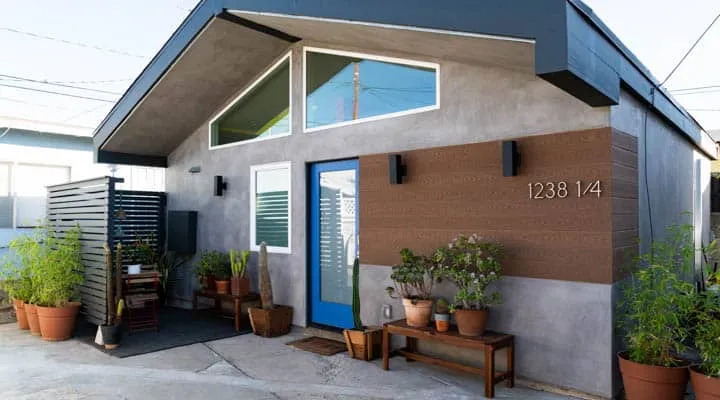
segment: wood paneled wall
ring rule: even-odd
[[[633,204],[620,204],[626,197],[613,198],[614,185],[626,185],[622,193],[632,192],[633,178],[637,183],[637,174],[612,162],[615,156],[614,135],[610,128],[559,133],[517,139],[521,160],[520,174],[514,177],[503,177],[501,165],[501,141],[402,152],[408,175],[402,185],[389,185],[387,153],[360,157],[359,197],[360,255],[363,264],[392,265],[399,261],[399,250],[405,246],[423,254],[445,244],[459,233],[477,233],[485,238],[505,244],[506,252],[503,268],[506,275],[561,280],[606,283],[613,282],[613,249],[626,244],[621,238],[633,231],[633,226],[626,226],[619,209],[630,210]],[[569,196],[561,199],[530,199],[528,184],[567,181]],[[576,185],[577,180],[587,183],[600,179],[602,185],[602,196],[587,195],[578,199]],[[622,182],[612,180],[613,173],[623,174]],[[613,210],[619,211],[617,221]]]
[[[637,253],[638,247],[637,239],[639,234],[638,192],[638,138],[617,130],[612,131],[612,177],[613,183],[612,200],[614,281],[621,279],[630,271],[630,264]]]

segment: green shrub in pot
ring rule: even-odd
[[[689,280],[695,264],[695,247],[693,241],[693,227],[689,225],[669,227],[664,240],[653,241],[648,253],[636,257],[631,275],[620,285],[620,296],[617,313],[619,327],[624,337],[627,350],[619,354],[620,367],[628,399],[682,399],[688,376],[687,363],[679,358],[685,350],[692,314],[695,308],[695,285]]]
[[[455,283],[458,289],[452,306],[460,333],[467,336],[480,336],[484,331],[487,323],[489,306],[501,303],[500,293],[495,290],[491,290],[491,285],[501,279],[501,267],[500,258],[503,253],[503,247],[499,244],[482,241],[476,233],[470,236],[460,235],[446,246],[438,248],[432,256],[432,262],[436,264],[439,275]]]
[[[693,321],[694,325],[694,343],[701,357],[699,365],[691,367],[691,380],[697,400],[720,398],[720,293],[713,291],[706,291],[698,294]]]
[[[437,279],[435,267],[428,257],[416,255],[409,248],[403,248],[401,252],[401,263],[392,267],[391,277],[395,287],[387,287],[386,291],[391,298],[402,297],[405,310],[407,325],[415,327],[423,327],[428,325],[431,319],[433,299],[432,292],[434,284]]]

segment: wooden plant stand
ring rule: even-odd
[[[407,326],[405,319],[385,324],[383,330],[383,368],[388,371],[389,365],[391,334],[406,336],[406,348],[397,352],[405,357],[408,361],[413,360],[455,369],[480,375],[485,377],[485,397],[493,398],[495,394],[495,384],[504,380],[507,387],[514,387],[514,335],[486,331],[482,337],[468,337],[459,335],[457,329],[453,328],[446,332],[437,332],[433,327],[417,328]],[[417,352],[417,340],[434,341],[459,347],[480,350],[485,352],[485,368],[479,368],[428,356]],[[496,372],[495,367],[495,352],[503,348],[507,349],[507,370],[503,372]]]
[[[228,301],[232,300],[234,305],[233,309],[234,327],[236,333],[240,331],[241,325],[241,315],[242,303],[249,302],[254,302],[259,300],[259,295],[256,293],[251,293],[241,296],[234,296],[230,293],[226,294],[219,294],[213,290],[197,290],[193,292],[193,314],[197,319],[198,313],[198,298],[200,297],[212,299],[214,300],[214,309],[211,309],[217,314],[222,315],[222,301],[226,300]]]

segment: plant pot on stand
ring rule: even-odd
[[[438,298],[436,302],[435,313],[434,317],[436,330],[438,332],[445,332],[449,330],[450,326],[450,322],[449,303],[443,298]]]
[[[472,309],[456,309],[454,313],[458,329],[460,335],[474,337],[480,336],[485,332],[488,319],[489,310],[487,309],[476,310]]]
[[[403,304],[405,311],[407,325],[413,327],[425,327],[429,325],[431,318],[432,312],[433,300],[413,299],[403,298]]]
[[[250,283],[249,279],[233,276],[231,279],[231,294],[234,296],[240,296],[238,297],[246,296],[250,291]]]
[[[25,305],[24,301],[17,299],[13,299],[13,306],[15,310],[17,320],[17,324],[20,330],[29,330],[30,328],[27,317],[24,307]]]
[[[231,276],[231,295],[241,297],[249,294],[250,288],[250,281],[245,277],[250,251],[246,250],[239,252],[236,250],[230,250],[229,254],[232,278]]]
[[[215,281],[216,289],[217,293],[222,295],[230,293],[229,292],[230,281],[226,280],[217,280]]]
[[[273,300],[272,287],[267,259],[267,246],[265,242],[261,242],[259,254],[260,291],[262,308],[253,307],[248,309],[251,324],[254,334],[265,337],[273,337],[283,335],[289,333],[292,322],[293,311],[292,307],[280,305],[274,305]]]
[[[80,302],[71,302],[62,307],[45,307],[37,306],[37,313],[43,340],[50,341],[61,341],[69,339],[72,335],[74,329],[77,316],[79,312],[80,306]]]

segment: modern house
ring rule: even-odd
[[[614,294],[624,254],[663,236],[664,227],[677,222],[694,222],[698,246],[709,239],[710,161],[717,157],[717,145],[589,8],[579,0],[507,0],[438,2],[433,0],[358,1],[344,0],[204,0],[194,9],[95,131],[94,143],[97,162],[167,167],[168,210],[198,210],[198,249],[258,248],[260,241],[267,241],[276,302],[294,307],[294,324],[345,327],[350,321],[350,265],[356,253],[360,255],[362,315],[366,325],[387,322],[382,305],[391,305],[391,319],[402,318],[402,306],[383,293],[403,246],[421,253],[447,243],[459,233],[476,233],[505,245],[503,305],[491,310],[490,328],[517,335],[516,370],[525,379],[609,398],[620,390],[615,363]],[[187,300],[197,283],[189,274],[174,295]],[[436,348],[450,357],[483,359],[467,351]],[[228,187],[214,196],[217,175]]]
[[[44,125],[24,120],[0,120],[0,257],[6,253],[9,242],[20,233],[29,232],[46,217],[46,187],[52,185],[106,175],[114,175],[126,179],[123,184],[118,186],[123,189],[164,190],[164,170],[158,168],[131,166],[111,166],[93,163],[93,140],[91,136],[76,131],[70,132],[63,126]]]

